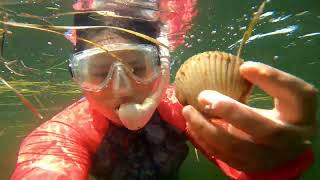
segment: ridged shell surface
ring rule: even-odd
[[[179,69],[176,75],[175,81],[176,89],[176,95],[179,101],[183,105],[192,105],[200,111],[205,112],[203,107],[198,104],[197,97],[200,92],[204,90],[214,90],[219,92],[243,103],[245,103],[247,97],[251,89],[252,85],[246,80],[241,77],[239,72],[239,68],[243,61],[242,59],[238,58],[234,55],[223,52],[215,51],[209,51],[202,53],[198,54],[188,59]]]

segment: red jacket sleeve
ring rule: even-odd
[[[13,180],[23,180],[48,179],[49,176],[50,179],[69,180],[83,180],[88,179],[88,173],[90,166],[90,158],[92,153],[94,153],[107,129],[108,123],[105,118],[93,112],[89,113],[90,112],[87,101],[83,100],[76,103],[57,115],[52,119],[44,123],[25,138],[20,147],[16,168],[11,178]]]
[[[264,180],[289,180],[294,179],[300,176],[306,169],[310,167],[314,160],[313,152],[309,149],[307,150],[294,160],[293,160],[282,166],[267,171],[261,172],[243,172],[233,168],[227,164],[217,158],[211,157],[206,152],[206,150],[200,149],[206,155],[208,159],[215,163],[226,175],[232,179],[237,180],[257,180],[255,179]],[[185,131],[186,127],[186,122],[182,115],[182,110],[183,106],[180,104],[175,96],[175,91],[173,86],[170,86],[167,90],[165,96],[160,103],[158,110],[163,119],[167,121],[178,128]],[[193,144],[198,147],[195,142],[193,140]]]

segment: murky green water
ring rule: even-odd
[[[263,62],[298,76],[320,88],[320,55],[319,51],[320,43],[320,1],[316,0],[301,1],[297,0],[278,1],[273,0],[267,6],[262,20],[256,28],[250,41],[247,45],[243,54],[244,59]],[[3,56],[8,62],[12,60],[12,68],[28,76],[19,76],[12,73],[0,62],[0,76],[2,76],[19,90],[40,109],[41,113],[48,119],[81,96],[75,85],[71,82],[66,67],[66,61],[71,51],[72,46],[64,37],[33,30],[9,28],[12,34],[7,37]],[[188,33],[185,45],[177,49],[174,53],[173,74],[183,61],[194,54],[208,50],[216,49],[235,53],[238,46],[237,41],[241,39],[245,27],[248,23],[252,12],[261,1],[250,0],[200,0],[198,4],[199,15],[192,21],[193,29]],[[30,112],[9,89],[0,83],[0,179],[8,179],[14,167],[19,144],[25,135],[41,123]],[[218,169],[200,156],[200,162],[196,161],[195,155],[192,150],[182,169],[180,174],[183,179],[226,179]],[[5,1],[1,0],[0,5],[4,3],[12,3],[4,7],[19,13],[28,13],[42,16],[46,16],[53,13],[70,11],[71,1],[41,1],[50,3],[12,5],[16,1],[12,0]],[[304,175],[302,179],[314,180],[320,178],[319,170],[320,166],[320,137],[318,132],[317,139],[313,144],[316,154],[316,163]],[[56,25],[72,25],[72,17],[68,16],[61,18],[50,18],[50,22]],[[48,23],[38,19],[15,16],[8,19],[18,22],[41,23]],[[252,105],[262,107],[271,107],[272,101],[267,98],[267,100],[252,101]],[[261,93],[258,89],[255,93]],[[317,115],[320,117],[320,110]]]

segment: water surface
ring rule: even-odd
[[[316,0],[301,1],[297,0],[283,1],[272,0],[267,6],[261,20],[245,48],[242,57],[247,60],[252,60],[262,62],[296,75],[313,84],[319,89],[320,85],[319,71],[320,67],[320,55],[319,51],[320,39],[320,1]],[[22,73],[28,75],[23,77],[13,74],[0,63],[0,75],[22,92],[40,110],[47,120],[63,109],[81,96],[80,92],[72,82],[66,68],[68,58],[72,50],[72,46],[64,37],[29,29],[9,28],[12,33],[6,39],[3,57],[9,61],[16,60],[20,63],[13,64],[13,68],[20,69]],[[209,50],[221,50],[235,54],[245,28],[249,21],[252,13],[256,10],[260,1],[236,0],[200,0],[197,5],[199,15],[190,23],[193,27],[186,36],[186,42],[173,52],[172,77],[183,61],[194,54]],[[41,123],[21,102],[15,95],[2,84],[0,85],[0,179],[8,179],[14,167],[19,144],[23,138]],[[71,1],[67,0],[61,1],[31,1],[36,3],[31,3],[9,0],[0,3],[4,8],[15,11],[17,15],[26,15],[25,13],[41,16],[47,16],[55,13],[71,11]],[[182,179],[186,180],[195,178],[204,180],[215,179],[227,179],[217,168],[200,155],[200,161],[196,160],[195,154],[192,149],[180,172]],[[316,153],[316,163],[304,175],[302,179],[312,180],[320,178],[320,152],[319,133],[313,145]],[[44,24],[49,22],[28,17],[15,16],[8,18],[13,21]],[[72,25],[72,16],[49,19],[50,23],[57,25]],[[265,98],[257,101],[252,101],[250,105],[268,108],[272,107],[272,102],[270,98]],[[254,94],[262,94],[257,89]],[[30,69],[25,68],[22,63],[27,67],[34,68]],[[320,115],[320,111],[318,110],[318,118]]]

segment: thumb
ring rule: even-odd
[[[273,132],[276,127],[278,127],[278,123],[274,122],[264,115],[259,112],[263,110],[257,110],[239,102],[235,100],[216,91],[206,90],[200,93],[198,97],[199,104],[204,106],[208,113],[216,117],[220,118],[229,123],[233,126],[253,136],[258,137],[262,137],[269,133]],[[272,111],[270,110],[264,110],[267,111]]]

